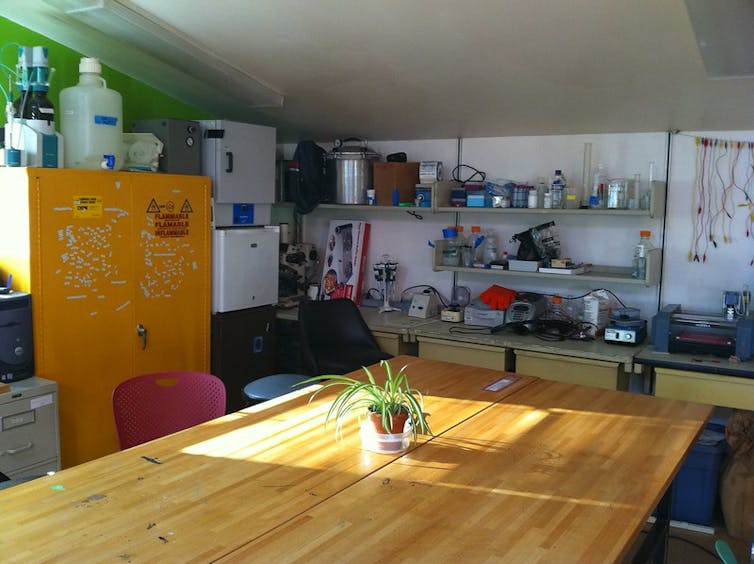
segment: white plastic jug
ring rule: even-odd
[[[64,163],[66,168],[121,170],[123,163],[123,153],[122,96],[117,92],[107,88],[106,82],[101,76],[101,66],[98,59],[90,58],[82,58],[79,66],[80,76],[78,85],[63,89],[60,94],[60,127],[64,140]]]

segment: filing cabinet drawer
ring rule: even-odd
[[[17,399],[12,399],[15,394],[11,392],[2,396],[10,396],[11,400],[0,404],[0,471],[7,475],[15,475],[22,469],[50,461],[58,461],[57,411],[57,394],[52,392],[29,396],[23,394]]]

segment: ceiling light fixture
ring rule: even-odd
[[[9,9],[6,17],[90,56],[99,58],[109,66],[165,92],[201,107],[211,109],[212,105],[227,106],[231,100],[246,109],[277,107],[283,107],[284,97],[272,88],[230,64],[204,47],[192,41],[184,34],[125,1],[113,0],[29,0],[19,4],[19,10]],[[221,104],[216,103],[218,98],[223,99]]]

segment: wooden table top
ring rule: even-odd
[[[292,562],[480,561],[551,562],[610,562],[622,559],[638,537],[641,528],[663,494],[712,410],[710,406],[540,380],[505,398],[501,402],[467,420],[223,559],[229,561]]]
[[[361,451],[355,423],[345,427],[342,441],[334,440],[334,424],[324,430],[322,422],[334,392],[324,392],[309,404],[310,388],[224,417],[211,422],[20,485],[0,491],[0,553],[4,562],[73,561],[210,561],[227,554],[319,504],[400,457]],[[422,391],[434,434],[439,435],[531,384],[537,379],[524,376],[502,391],[486,391],[484,386],[505,376],[503,372],[409,357],[397,357],[390,362],[395,369],[407,363],[412,386]],[[419,446],[429,438],[419,436]]]

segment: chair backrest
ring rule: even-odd
[[[303,365],[310,374],[317,374],[335,372],[336,368],[349,371],[391,356],[381,352],[379,345],[363,318],[358,308],[350,299],[339,298],[331,300],[300,302],[298,312],[300,331],[301,349]],[[334,366],[330,361],[336,361]]]
[[[112,396],[113,410],[120,448],[125,449],[199,424],[221,416],[225,414],[226,391],[223,382],[214,375],[196,372],[162,372],[137,376],[121,383],[114,389]]]

